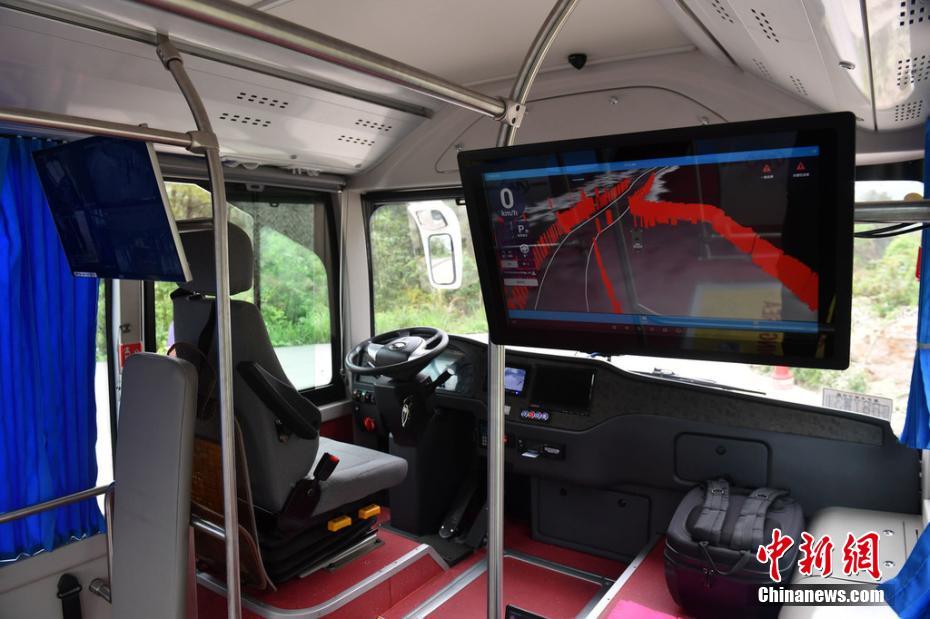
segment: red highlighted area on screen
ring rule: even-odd
[[[634,218],[634,223],[644,228],[650,228],[660,225],[677,225],[683,221],[693,224],[701,222],[709,223],[717,234],[723,237],[744,253],[751,256],[753,262],[769,275],[777,279],[807,305],[812,311],[818,308],[818,275],[804,264],[759,236],[752,228],[741,225],[725,214],[721,208],[711,205],[646,200],[656,176],[651,174],[648,181],[629,198],[630,211]]]
[[[743,256],[770,278],[776,280],[812,312],[818,311],[819,275],[801,260],[788,254],[759,231],[738,222],[719,206],[705,203],[662,200],[654,196],[665,193],[660,173],[653,171],[624,178],[608,186],[576,190],[577,196],[568,208],[558,208],[548,199],[548,211],[555,216],[522,250],[538,279],[537,286],[514,285],[505,287],[508,309],[546,309],[553,302],[563,305],[560,295],[584,295],[583,311],[624,312],[641,313],[642,307],[626,308],[624,300],[636,293],[629,256],[637,256],[641,266],[646,257],[681,252],[683,244],[669,245],[667,250],[656,247],[656,243],[643,252],[638,236],[648,237],[650,230],[706,224],[734,256]],[[747,264],[748,276],[760,282],[770,281]],[[648,266],[657,266],[660,261],[649,258]],[[696,231],[705,239],[708,233]],[[572,277],[581,281],[576,286]],[[565,194],[557,200],[565,202]]]

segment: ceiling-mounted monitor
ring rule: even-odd
[[[852,267],[855,116],[847,112],[609,136],[461,152],[459,162],[491,337],[494,343],[588,351],[609,354],[633,354],[828,368],[848,367]]]
[[[164,185],[154,150],[149,143],[107,137],[93,137],[34,152],[33,158],[65,253],[75,276],[121,279],[185,282],[190,280],[190,272],[168,203]]]

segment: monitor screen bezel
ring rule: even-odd
[[[855,115],[844,112],[796,117],[771,119],[584,138],[459,152],[458,160],[491,342],[497,344],[574,350],[607,354],[627,354],[844,370],[849,364],[851,314],[855,155]],[[665,147],[695,140],[740,137],[798,131],[799,135],[818,137],[814,142],[821,148],[820,183],[822,194],[821,224],[831,212],[830,226],[820,226],[821,235],[834,234],[836,252],[821,267],[824,272],[832,272],[836,295],[833,321],[829,326],[829,334],[818,330],[818,336],[830,338],[829,352],[822,357],[799,355],[771,355],[750,353],[657,348],[642,344],[631,344],[628,336],[618,337],[608,331],[561,330],[546,326],[535,326],[525,321],[519,328],[507,321],[507,308],[482,175],[491,168],[496,171],[507,169],[505,161],[562,152],[624,147]],[[516,161],[511,169],[518,169],[524,165]]]
[[[34,153],[34,157],[43,153],[73,148],[80,144],[86,144],[90,142],[119,141],[136,144],[141,143],[146,148],[155,182],[158,187],[160,197],[184,279],[178,280],[171,278],[153,278],[151,273],[119,273],[107,271],[92,272],[77,268],[68,252],[64,252],[72,273],[76,277],[89,277],[101,279],[123,279],[135,281],[168,281],[174,283],[184,283],[192,281],[192,274],[173,214],[171,210],[163,175],[158,161],[157,154],[152,143],[113,137],[96,136],[51,147]],[[62,238],[58,219],[50,202],[49,204],[56,231],[63,249],[65,244]]]

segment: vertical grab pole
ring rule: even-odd
[[[504,442],[504,383],[505,347],[489,343],[488,424],[488,585],[487,616],[491,619],[497,619],[502,616],[503,596]],[[529,93],[541,65],[559,32],[576,6],[578,0],[558,0],[542,25],[530,47],[515,80],[508,106],[508,112],[502,120],[497,142],[498,147],[513,145]]]
[[[191,111],[198,131],[189,133],[192,139],[189,151],[205,154],[211,188],[215,248],[217,340],[218,346],[219,403],[220,407],[226,561],[227,606],[229,619],[241,619],[241,602],[236,472],[235,466],[230,303],[228,240],[228,206],[226,200],[224,174],[219,154],[218,142],[203,103],[185,69],[179,52],[166,36],[159,35],[156,50],[161,61],[174,78]]]

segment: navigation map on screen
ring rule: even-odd
[[[497,250],[508,320],[613,325],[616,330],[651,330],[684,333],[688,328],[816,333],[818,329],[819,282],[818,267],[819,149],[816,145],[636,160],[573,164],[563,160],[558,165],[483,173],[483,180]]]

